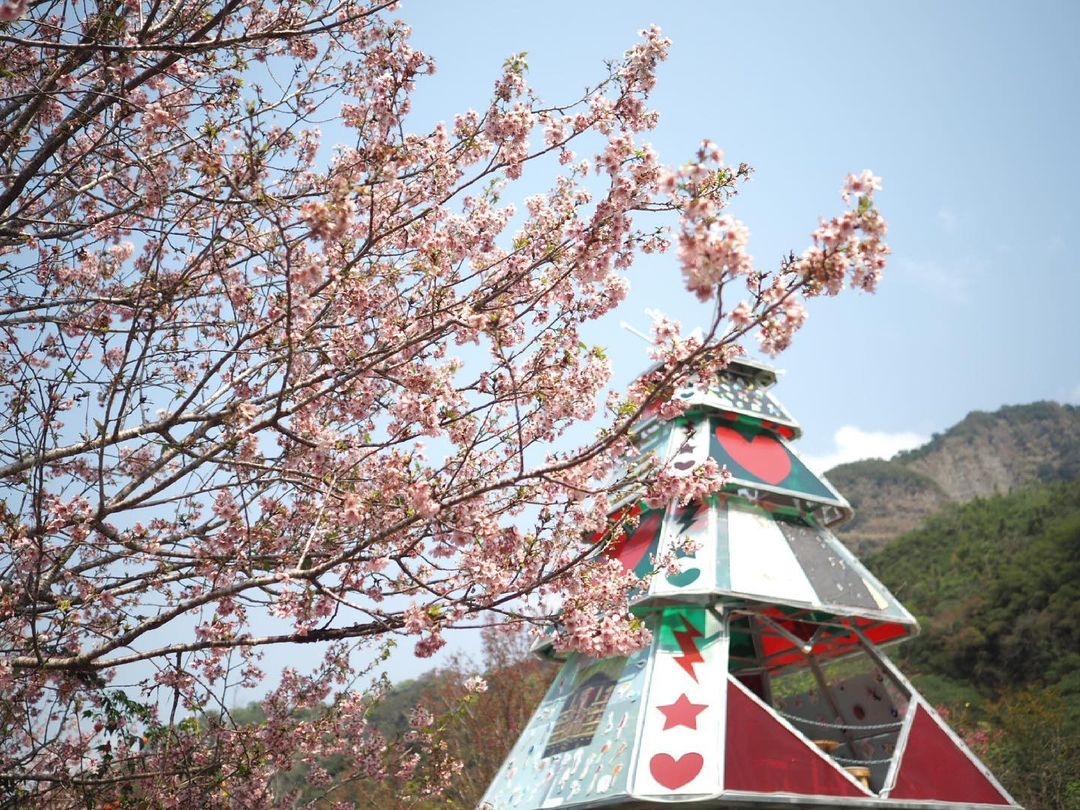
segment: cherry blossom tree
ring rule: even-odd
[[[597,551],[620,530],[606,516],[627,495],[689,498],[722,485],[723,472],[706,467],[685,478],[651,464],[621,464],[634,453],[629,427],[674,387],[726,364],[752,329],[767,352],[783,350],[805,317],[801,299],[855,286],[872,291],[887,253],[870,173],[847,178],[844,212],[820,224],[807,251],[760,271],[747,254],[747,229],[725,211],[748,167],[728,165],[709,142],[680,168],[665,169],[643,137],[658,121],[647,100],[670,43],[653,27],[578,98],[547,104],[528,87],[523,56],[508,58],[482,108],[414,133],[409,96],[434,61],[410,46],[408,27],[380,0],[34,0],[0,0],[0,257],[2,550],[0,567],[0,796],[44,804],[199,802],[258,806],[272,801],[269,776],[296,758],[343,757],[355,776],[406,775],[412,758],[393,755],[365,719],[372,695],[357,687],[350,654],[410,635],[420,657],[436,652],[449,628],[562,614],[560,645],[601,654],[630,649],[646,639],[625,605],[634,577]],[[604,396],[611,369],[602,350],[584,343],[580,329],[623,301],[634,255],[673,247],[690,293],[713,304],[711,321],[691,337],[662,317],[654,327],[653,370],[619,395]],[[264,723],[231,725],[222,690],[261,682],[260,651],[281,644],[300,644],[309,665],[288,670],[264,701]],[[545,192],[509,202],[526,168],[560,166]],[[574,449],[559,437],[588,419],[600,426],[594,440]],[[330,119],[345,133],[341,144],[323,144],[318,125]]]

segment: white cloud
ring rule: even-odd
[[[889,459],[899,452],[917,447],[929,441],[929,437],[912,432],[902,432],[892,433],[876,431],[865,431],[858,427],[847,424],[834,433],[834,448],[823,455],[802,455],[803,459],[810,468],[822,474],[837,465],[854,461],[873,458]]]
[[[952,209],[942,206],[937,213],[937,219],[942,228],[946,233],[953,234],[958,230],[958,219],[956,214]]]
[[[933,261],[915,260],[902,257],[895,257],[891,264],[899,271],[932,294],[955,303],[967,303],[969,299],[969,273],[953,268],[945,268]]]

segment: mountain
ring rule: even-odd
[[[897,648],[897,654],[913,672],[928,671],[957,682],[975,684],[987,695],[1030,685],[1057,686],[1080,697],[1080,477],[1068,482],[1029,485],[1011,493],[949,505],[915,529],[863,560],[920,621],[921,636]]]
[[[921,635],[889,651],[920,691],[941,710],[1012,794],[1028,810],[1080,810],[1080,476],[1069,482],[1035,483],[1006,494],[948,504],[916,528],[863,560],[919,620]]]
[[[855,519],[839,529],[838,536],[859,555],[879,550],[898,536],[913,529],[948,504],[1009,493],[1030,484],[1072,480],[1080,474],[1080,407],[1039,401],[1030,405],[1006,406],[993,413],[975,411],[941,434],[936,434],[926,445],[900,454],[888,461],[870,460],[839,465],[825,475],[855,508]]]

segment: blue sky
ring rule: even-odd
[[[704,137],[722,146],[730,163],[749,162],[756,173],[730,208],[751,230],[750,249],[761,267],[772,267],[788,251],[802,252],[819,217],[840,212],[839,189],[847,173],[871,167],[885,181],[878,202],[890,225],[891,263],[876,295],[846,294],[810,303],[810,318],[791,349],[773,362],[786,372],[775,392],[805,429],[797,448],[822,469],[852,458],[880,456],[920,443],[974,411],[1044,399],[1080,403],[1080,268],[1070,240],[1080,229],[1080,160],[1076,151],[1080,96],[1080,51],[1072,41],[1080,27],[1080,4],[979,2],[829,3],[630,2],[454,2],[416,0],[398,12],[414,29],[413,45],[436,58],[438,73],[418,84],[410,129],[421,132],[470,108],[484,109],[505,57],[528,51],[529,80],[547,102],[565,102],[604,75],[603,60],[620,56],[652,22],[674,41],[652,101],[662,120],[650,139],[666,163],[687,161]],[[615,362],[615,385],[623,386],[647,365],[644,342],[619,327],[620,320],[646,331],[649,308],[662,309],[689,329],[705,321],[709,312],[684,291],[676,258],[672,255],[641,258],[630,271],[631,295],[623,308],[590,332]],[[393,680],[414,677],[459,651],[476,654],[476,635],[462,632],[435,659],[417,660],[407,640],[387,665]],[[526,175],[519,196],[546,188],[554,175]],[[296,651],[268,652],[265,668],[274,673]],[[325,142],[333,144],[337,127],[324,122]]]
[[[565,101],[603,75],[603,63],[635,43],[639,29],[656,22],[674,42],[652,102],[663,118],[650,139],[666,163],[683,163],[705,137],[721,145],[731,163],[749,162],[756,173],[730,209],[751,228],[751,251],[761,266],[772,267],[788,250],[802,251],[819,217],[840,211],[839,188],[847,172],[870,168],[885,179],[878,203],[890,224],[891,264],[876,296],[851,293],[811,303],[810,318],[791,349],[773,362],[787,372],[775,392],[804,427],[801,453],[824,468],[851,458],[882,455],[920,443],[971,412],[1044,399],[1080,403],[1080,271],[1070,238],[1080,230],[1080,161],[1076,152],[1080,87],[1080,52],[1072,40],[1080,25],[1080,4],[975,2],[835,3],[624,2],[406,2],[399,14],[413,26],[415,46],[435,57],[439,71],[416,90],[413,121],[416,131],[470,108],[483,109],[504,58],[528,51],[529,80],[546,101]],[[646,365],[645,344],[617,326],[621,319],[646,330],[648,308],[660,308],[690,328],[706,319],[708,312],[683,291],[675,256],[643,257],[630,272],[632,293],[623,309],[592,332],[615,362],[616,384],[625,384]],[[402,650],[390,663],[394,679],[414,676],[446,658],[418,661]],[[474,639],[454,638],[446,651],[474,649]]]
[[[1073,3],[927,2],[884,3],[564,2],[449,3],[430,1],[404,5],[400,14],[414,29],[414,45],[435,57],[440,71],[417,88],[416,127],[471,107],[482,109],[502,60],[514,52],[528,51],[529,79],[547,101],[562,101],[602,75],[602,63],[635,43],[638,29],[657,22],[674,42],[653,100],[663,118],[650,140],[667,163],[683,163],[705,136],[720,144],[730,161],[754,165],[755,176],[731,208],[751,228],[751,251],[760,265],[769,268],[788,250],[802,251],[819,216],[840,211],[839,187],[847,172],[870,168],[885,180],[878,204],[890,223],[891,264],[876,296],[852,293],[812,303],[810,318],[792,349],[773,362],[787,372],[776,392],[804,427],[801,452],[826,464],[861,450],[872,455],[947,428],[970,411],[1044,399],[1080,402],[1080,267],[1070,243],[1080,224],[1080,161],[1076,153],[1080,79],[1080,52],[1072,40],[1080,25],[1080,5]],[[620,318],[645,329],[647,307],[663,309],[690,329],[708,314],[682,290],[675,256],[645,257],[631,270],[632,296],[622,311],[593,335],[611,351],[618,381],[627,381],[645,365],[644,343],[617,328]]]

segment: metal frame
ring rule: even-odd
[[[726,744],[727,738],[728,704],[726,691],[720,701],[719,721],[717,725],[718,738],[717,743],[717,784],[722,793],[726,778]],[[720,624],[723,643],[719,673],[726,675],[730,679],[730,613],[721,607],[713,606],[708,609],[716,618]]]
[[[931,800],[899,800],[874,797],[830,797],[799,794],[776,793],[765,795],[740,791],[725,791],[714,796],[681,800],[659,800],[624,797],[614,797],[593,801],[587,804],[578,802],[555,805],[563,810],[574,810],[578,808],[606,807],[615,810],[655,810],[660,805],[676,804],[689,810],[736,810],[749,807],[758,810],[786,810],[791,807],[842,808],[860,808],[872,810],[959,810],[1001,810],[1005,805],[978,803],[947,803]]]
[[[662,616],[662,612],[657,611],[650,632],[654,632],[653,640],[654,647],[650,652],[647,661],[647,671],[643,674],[642,687],[641,709],[639,711],[635,731],[635,741],[641,739],[646,721],[646,711],[647,707],[644,701],[644,695],[648,695],[652,687],[652,682],[655,672],[655,664],[659,646],[657,639],[658,633],[654,633],[655,627]],[[627,797],[636,798],[632,792],[637,780],[638,765],[640,757],[639,751],[635,750],[628,769],[626,779],[627,791]]]
[[[824,608],[805,607],[792,605],[783,605],[787,607],[795,607],[797,611],[785,617],[795,621],[803,621],[817,625],[822,628],[830,628],[848,634],[858,630],[861,636],[863,630],[849,620],[867,617],[852,613],[848,614]],[[759,608],[763,606],[783,603],[766,603],[744,596],[745,603],[728,603],[727,607],[734,613],[766,619],[772,625],[800,651],[808,643],[789,633],[781,627],[777,626],[774,617],[766,616]],[[838,618],[834,621],[822,620],[817,618],[803,619],[807,613],[820,613],[822,612],[831,613]],[[892,639],[881,645],[868,641],[876,647],[889,646],[913,637],[913,634]],[[767,656],[761,655],[763,661],[781,654],[788,654],[787,650]],[[894,621],[881,621],[877,624],[899,624]]]
[[[896,783],[899,767],[904,755],[919,703],[914,692],[909,692],[910,697],[903,721],[893,754],[893,758],[879,794],[883,798],[888,798]]]
[[[990,771],[934,709],[911,684],[883,653],[856,628],[852,628],[857,636],[884,669],[888,671],[909,690],[913,698],[911,705],[919,704],[926,711],[935,723],[951,740],[968,759],[988,780],[997,791],[1015,807],[1020,806],[1007,790],[1002,786]],[[914,718],[914,710],[909,704],[909,712]],[[986,805],[999,808],[1003,805]],[[971,805],[976,808],[981,805]],[[903,759],[901,755],[897,760]]]
[[[879,656],[872,654],[874,644],[860,634],[856,637],[859,643],[857,648],[845,650],[837,649],[821,654],[813,653],[812,646],[824,627],[831,627],[847,634],[853,632],[849,625],[820,624],[810,640],[804,643],[776,623],[771,617],[757,614],[759,619],[794,642],[799,643],[795,651],[803,654],[806,663],[795,663],[777,668],[779,672],[798,668],[809,667],[821,691],[836,717],[844,719],[844,714],[833,699],[832,693],[819,663],[843,659],[861,653],[865,653],[872,663],[880,668],[883,672],[906,697],[905,719],[898,721],[897,745],[890,757],[890,764],[878,795],[884,796],[886,787],[890,785],[890,774],[896,769],[900,736],[905,730],[905,720],[912,711],[916,693],[909,684],[893,678],[893,673],[881,664]],[[858,724],[843,726],[841,733],[854,756],[855,752],[854,742],[865,737],[855,736],[860,728]],[[791,651],[783,651],[774,655],[790,655]],[[763,656],[762,660],[767,661],[769,657]]]

